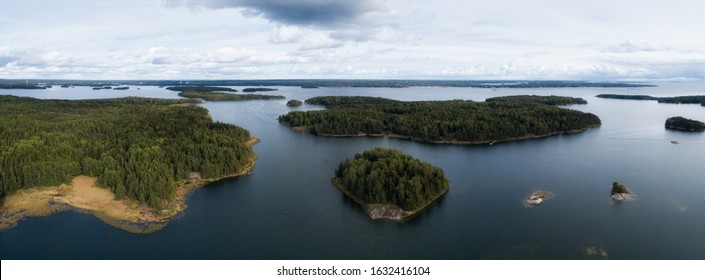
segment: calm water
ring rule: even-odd
[[[379,96],[402,100],[469,99],[479,101],[492,96],[524,94],[563,95],[586,98],[590,104],[570,106],[575,109],[595,113],[603,120],[603,126],[580,134],[485,146],[436,145],[381,138],[323,138],[291,131],[277,122],[275,117],[290,110],[283,101],[210,102],[204,105],[216,120],[242,126],[263,140],[254,147],[260,157],[251,175],[218,182],[199,189],[188,197],[188,209],[161,231],[147,235],[131,234],[108,226],[91,216],[67,212],[23,221],[15,228],[0,233],[0,258],[5,259],[470,259],[497,258],[530,259],[590,259],[585,250],[592,246],[606,250],[608,259],[705,259],[705,134],[668,131],[663,128],[664,119],[678,115],[705,121],[705,108],[698,105],[674,105],[645,101],[595,99],[599,93],[648,94],[658,96],[705,94],[705,84],[663,84],[656,88],[626,89],[511,89],[427,88],[386,89],[368,88],[324,88],[318,89],[280,88],[279,94],[302,100],[316,95],[356,95]],[[442,168],[451,182],[451,190],[445,198],[425,213],[405,224],[370,220],[364,212],[328,182],[339,161],[376,146],[396,148]],[[94,91],[89,88],[62,89],[56,88],[44,91],[0,90],[0,94],[10,94],[43,98],[81,99],[125,96],[176,97],[176,93],[153,87],[143,87],[139,90],[126,91]],[[619,181],[630,187],[637,196],[636,200],[620,204],[611,204],[609,194],[612,181]],[[521,201],[536,189],[552,192],[557,196],[538,207],[526,208]],[[299,109],[322,109],[306,105]],[[679,145],[672,145],[669,140],[679,140]]]

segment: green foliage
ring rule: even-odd
[[[701,95],[697,96],[688,96],[666,97],[654,97],[646,95],[629,95],[607,94],[601,94],[596,96],[602,98],[619,99],[642,100],[655,100],[659,103],[680,104],[700,104],[705,107],[705,96]]]
[[[359,105],[387,104],[393,104],[400,102],[395,100],[385,98],[377,97],[355,96],[354,97],[348,96],[320,96],[307,99],[306,103],[314,105],[319,105],[329,107],[339,107]]]
[[[639,100],[658,100],[658,98],[646,95],[629,95],[609,94],[600,94],[595,97],[601,98],[614,99]]]
[[[282,99],[286,98],[284,96],[276,95],[247,94],[235,94],[216,92],[202,91],[185,91],[178,94],[179,96],[189,98],[195,98],[202,99],[208,101],[235,101],[258,100],[263,100]]]
[[[682,104],[705,104],[705,96],[701,95],[699,96],[688,96],[668,97],[658,98],[658,102],[661,103]]]
[[[344,189],[347,193],[368,204],[381,203],[390,203],[395,204],[407,211],[414,211],[424,207],[446,192],[449,187],[449,181],[445,178],[443,170],[404,154],[399,150],[376,148],[355,155],[354,159],[342,161],[336,171],[336,175],[333,180],[338,186]]]
[[[626,186],[621,184],[617,182],[613,182],[612,186],[611,195],[619,194],[621,193],[630,194],[630,192]]]
[[[688,131],[705,131],[705,123],[695,120],[685,118],[679,116],[673,117],[667,119],[665,123],[665,128],[672,129]]]
[[[303,104],[303,102],[299,100],[291,99],[293,100],[289,100],[286,105],[291,107],[295,107],[302,106]]]
[[[227,87],[223,87],[203,86],[173,86],[169,87],[166,87],[167,90],[176,91],[185,91],[206,92],[218,91],[223,92],[238,92],[236,91],[238,90]]]
[[[188,172],[201,172],[203,178],[221,177],[239,172],[254,155],[251,149],[244,144],[250,137],[248,131],[232,125],[212,122],[206,109],[195,106],[170,106],[194,101],[133,98],[74,101],[58,100],[41,100],[0,95],[0,197],[24,188],[68,183],[74,176],[83,175],[97,176],[99,185],[110,189],[119,197],[130,197],[155,207],[172,198],[175,190],[175,181],[188,179]]]
[[[517,96],[507,96],[490,98],[486,99],[486,102],[509,101],[520,102],[524,103],[529,102],[537,102],[549,105],[562,105],[583,104],[587,104],[587,101],[582,98],[567,97],[561,96],[553,96],[523,95]]]
[[[307,127],[311,133],[319,135],[352,135],[389,133],[431,142],[447,142],[458,141],[472,143],[483,143],[525,137],[529,135],[547,135],[575,131],[601,125],[600,119],[595,115],[545,104],[543,103],[558,103],[563,104],[581,102],[581,100],[561,97],[543,97],[520,96],[497,99],[486,102],[479,102],[455,100],[449,101],[425,101],[405,102],[375,97],[317,97],[306,100],[307,103],[327,106],[327,110],[301,112],[295,111],[278,117],[280,122],[292,127]]]
[[[247,88],[243,89],[243,92],[250,92],[267,91],[275,91],[279,89],[271,88],[265,88],[259,87],[257,88]]]

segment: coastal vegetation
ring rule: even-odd
[[[298,107],[303,105],[303,102],[299,100],[293,99],[291,100],[289,100],[286,105],[292,107]]]
[[[241,91],[246,92],[254,92],[271,91],[276,91],[279,89],[271,88],[264,88],[258,87],[260,88],[246,88]]]
[[[705,95],[686,96],[668,97],[655,97],[647,95],[629,95],[607,94],[600,94],[595,97],[613,99],[641,100],[654,100],[659,103],[678,104],[701,104],[701,106],[705,106]]]
[[[400,220],[413,215],[426,208],[449,190],[449,183],[441,169],[407,155],[398,150],[376,148],[355,155],[354,159],[342,161],[336,170],[332,182],[356,202],[360,203],[372,218],[382,218]]]
[[[665,128],[684,131],[699,132],[705,131],[705,123],[695,120],[689,119],[682,117],[678,116],[676,117],[672,117],[667,119],[665,123]]]
[[[202,86],[169,86],[171,87],[166,87],[167,90],[176,91],[184,91],[205,92],[210,92],[214,91],[225,92],[238,92],[236,91],[238,90],[227,87]]]
[[[611,198],[616,201],[621,201],[628,200],[632,198],[632,194],[630,190],[624,185],[620,183],[616,182],[613,182],[611,192]]]
[[[236,101],[259,100],[263,100],[284,99],[284,96],[276,95],[246,94],[234,94],[229,92],[238,92],[234,89],[225,87],[203,86],[173,86],[165,88],[174,91],[181,91],[178,95],[182,97],[199,99],[209,101]],[[249,91],[242,90],[245,92],[251,92]]]
[[[479,102],[458,100],[444,101],[418,101],[408,102],[376,97],[327,96],[307,99],[305,103],[325,106],[328,110],[308,111],[294,111],[278,117],[282,124],[321,136],[387,136],[437,143],[476,144],[541,137],[564,133],[572,133],[599,126],[601,122],[599,118],[593,114],[562,108],[550,104],[584,104],[585,100],[578,98],[551,96],[515,96],[490,99],[485,102]]]
[[[202,180],[209,180],[242,174],[251,168],[256,156],[250,147],[251,136],[248,131],[236,126],[212,121],[206,109],[196,106],[183,106],[199,102],[193,99],[170,100],[166,99],[129,98],[73,101],[63,100],[43,100],[0,95],[0,197],[6,197],[19,191],[42,186],[57,186],[70,183],[76,176],[83,175],[96,178],[96,184],[114,194],[116,199],[126,199],[150,207],[158,214],[166,208],[172,215],[178,206],[181,185]]]
[[[259,100],[266,100],[285,99],[285,97],[280,95],[272,95],[250,94],[234,94],[222,92],[198,91],[181,91],[178,95],[182,97],[191,98],[195,98],[204,100],[209,101],[236,101]]]

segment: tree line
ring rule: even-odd
[[[273,95],[251,94],[234,94],[221,92],[199,91],[181,91],[178,95],[182,97],[191,98],[195,98],[202,99],[208,101],[236,101],[259,100],[264,100],[285,99],[285,97],[280,95]]]
[[[419,101],[407,102],[375,97],[360,97],[338,96],[336,97],[316,97],[308,99],[306,103],[326,106],[327,110],[311,111],[293,111],[279,117],[279,122],[292,127],[304,127],[311,133],[318,135],[370,135],[391,134],[431,142],[454,142],[485,143],[526,137],[531,135],[540,136],[577,131],[601,125],[601,121],[596,115],[558,107],[548,104],[585,104],[584,99],[553,96],[515,96],[490,99],[486,102],[479,102],[458,100],[444,101]]]
[[[608,94],[600,94],[595,97],[613,99],[641,100],[654,100],[659,103],[678,104],[701,104],[701,106],[705,106],[705,95],[688,96],[666,97],[655,97],[647,95],[630,95]]]
[[[345,190],[349,194],[367,204],[390,203],[400,206],[404,211],[415,211],[426,206],[448,190],[450,182],[445,178],[443,170],[405,154],[398,150],[390,149],[376,148],[355,155],[354,159],[341,161],[333,179],[334,183]]]
[[[212,121],[206,109],[196,106],[175,106],[199,101],[189,99],[175,100],[132,98],[69,101],[65,100],[44,100],[0,95],[0,198],[24,188],[58,185],[62,183],[70,183],[71,178],[78,175],[97,176],[99,185],[110,189],[119,198],[125,197],[132,198],[156,208],[173,198],[176,181],[188,179],[191,172],[199,172],[203,178],[217,178],[240,172],[255,156],[252,150],[245,144],[251,137],[248,131],[236,126]]]

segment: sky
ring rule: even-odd
[[[95,79],[394,79],[510,80],[515,79],[615,81],[705,81],[705,2],[680,0],[662,1],[607,0],[571,1],[536,0],[532,1],[414,0],[128,0],[110,1],[80,0],[0,0],[0,78]]]

